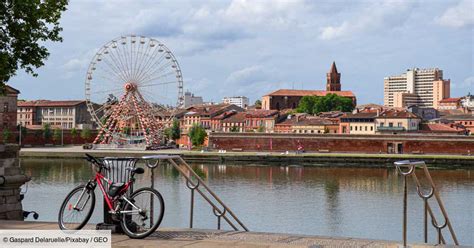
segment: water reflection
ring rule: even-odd
[[[397,240],[401,240],[402,181],[394,169],[378,168],[343,168],[287,166],[237,165],[215,165],[193,164],[193,168],[234,211],[251,230],[367,238]],[[90,166],[82,160],[68,159],[64,160],[22,159],[21,164],[26,173],[32,177],[24,203],[25,209],[39,211],[41,220],[56,221],[58,208],[64,197],[74,186],[87,181],[93,175]],[[431,170],[431,174],[438,188],[461,244],[474,244],[472,232],[474,228],[474,183],[472,170]],[[156,168],[155,186],[165,197],[166,210],[163,226],[187,227],[189,220],[189,193],[179,172],[171,166],[164,163]],[[418,199],[410,180],[412,189],[409,193],[409,240],[422,242],[422,201]],[[195,226],[199,228],[215,228],[216,220],[206,202],[197,199],[195,215]],[[136,188],[150,185],[150,169],[138,178]],[[100,211],[95,211],[92,222],[101,221]],[[432,231],[429,238],[434,242],[436,237]]]

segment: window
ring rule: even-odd
[[[351,125],[350,128],[351,132],[353,129],[353,127]]]
[[[389,127],[393,127],[393,123],[391,122],[389,122]]]
[[[402,122],[398,122],[398,127],[402,127]]]
[[[355,125],[355,131],[359,130],[358,129],[357,125],[356,127]]]
[[[373,126],[371,126],[370,129],[370,131],[373,131]]]
[[[380,127],[384,127],[384,122],[381,122],[380,125]]]
[[[9,103],[4,103],[3,112],[6,112],[4,113],[8,112],[9,107],[8,104]]]
[[[368,127],[366,125],[365,127],[365,131],[368,131]]]

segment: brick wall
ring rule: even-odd
[[[20,189],[21,185],[30,180],[28,177],[24,175],[18,164],[18,154],[19,148],[17,145],[11,144],[4,145],[0,143],[0,219],[15,220],[23,220],[23,213],[20,195]]]
[[[37,133],[36,134],[37,130],[31,130],[29,129],[26,136],[22,137],[22,145],[27,145],[40,146],[46,144],[54,144],[61,145],[61,138],[55,141],[51,138],[46,141],[41,133]],[[91,130],[91,137],[88,139],[82,139],[80,136],[81,130],[77,130],[77,135],[74,139],[70,133],[70,130],[63,130],[63,144],[79,144],[92,143],[97,135],[98,131],[96,130]],[[52,135],[55,130],[51,130]]]
[[[301,144],[306,152],[324,152],[371,153],[389,153],[389,147],[401,144],[403,153],[447,154],[474,154],[474,138],[463,136],[447,136],[395,135],[335,135],[325,134],[321,135],[305,134],[300,135],[296,134],[266,134],[244,133],[211,133],[209,141],[209,146],[214,149],[222,149],[229,150],[236,149],[246,151],[274,151],[278,152],[287,151],[296,151],[298,146]]]

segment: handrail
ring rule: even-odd
[[[161,161],[167,161],[176,168],[186,180],[186,185],[190,190],[191,194],[190,205],[190,218],[189,227],[193,229],[194,203],[194,192],[197,191],[208,203],[212,207],[213,213],[217,218],[217,229],[221,230],[221,219],[224,219],[234,230],[238,231],[237,225],[244,230],[248,232],[247,228],[234,213],[209,187],[202,179],[184,160],[180,155],[152,155],[150,156],[143,156],[142,159],[146,161],[146,165],[151,169],[151,186],[154,187],[154,168],[156,168]],[[201,186],[212,196],[213,200],[217,201],[220,207],[215,204],[201,189]],[[186,170],[194,176],[197,181],[193,182],[191,178],[186,171]],[[228,212],[230,216],[237,224],[233,222],[227,215]],[[183,169],[180,165],[184,166]]]
[[[424,161],[413,161],[406,160],[402,161],[398,161],[394,163],[397,169],[404,178],[404,189],[403,212],[403,243],[406,248],[407,238],[406,234],[407,226],[407,176],[411,175],[416,185],[417,193],[420,198],[424,201],[424,242],[428,244],[428,213],[431,218],[431,223],[436,230],[438,235],[438,244],[447,244],[442,234],[442,230],[447,226],[455,245],[459,245],[458,241],[441,198],[430,174],[427,166]],[[433,196],[434,196],[443,216],[444,220],[443,225],[439,225],[428,201]],[[425,178],[428,180],[430,189],[429,189],[428,193],[423,193],[421,184],[416,174],[417,165],[423,168]]]

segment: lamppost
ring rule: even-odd
[[[63,139],[64,128],[64,124],[62,124],[61,127],[62,127],[61,130],[61,146],[64,146]]]
[[[22,133],[22,124],[20,121],[19,128],[19,145],[21,148]]]

